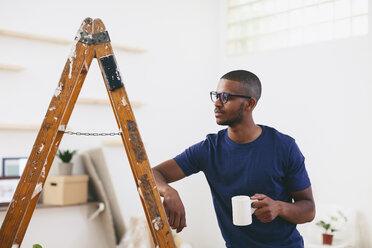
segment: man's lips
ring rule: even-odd
[[[223,115],[225,113],[223,111],[216,109],[214,110],[215,114],[215,118],[216,117]]]

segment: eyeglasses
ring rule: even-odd
[[[218,98],[222,104],[223,104],[227,103],[231,96],[236,97],[248,98],[248,99],[252,98],[251,96],[243,95],[237,95],[224,92],[218,93],[214,91],[212,91],[211,90],[210,95],[212,102],[216,102]]]

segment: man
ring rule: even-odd
[[[273,248],[282,247],[303,247],[303,240],[296,228],[296,224],[312,221],[315,215],[315,208],[310,181],[305,168],[303,156],[293,138],[283,134],[270,127],[255,124],[252,113],[261,95],[261,83],[257,76],[250,72],[242,70],[226,73],[219,81],[216,92],[210,92],[215,108],[215,116],[217,124],[229,126],[215,134],[209,134],[205,140],[190,147],[173,159],[164,162],[153,168],[153,172],[160,194],[164,199],[163,203],[171,227],[179,232],[186,226],[184,206],[176,190],[168,184],[200,171],[204,172],[212,193],[213,202],[219,225],[227,247],[239,248],[250,247],[269,247]],[[237,195],[247,195],[256,200],[252,205],[256,210],[252,218],[252,224],[247,226],[235,226],[232,221],[232,209],[231,198]]]

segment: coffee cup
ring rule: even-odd
[[[252,207],[252,203],[258,200],[251,200],[249,196],[242,195],[238,195],[231,198],[232,202],[232,210],[233,224],[237,226],[243,226],[250,225],[252,222],[252,215],[256,209]]]

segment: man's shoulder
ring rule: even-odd
[[[220,130],[215,133],[210,133],[206,135],[206,138],[198,143],[200,146],[201,147],[206,147],[215,146],[222,141],[227,133],[227,129],[224,129]]]
[[[216,142],[220,139],[225,136],[227,132],[227,128],[219,130],[215,133],[210,133],[206,135],[206,140],[208,140],[214,143],[215,142]]]
[[[276,129],[272,127],[263,125],[259,125],[265,130],[267,136],[276,141],[282,144],[284,144],[289,145],[295,141],[295,139],[289,135],[279,131]]]
[[[287,134],[281,132],[271,127],[266,127],[266,137],[269,137],[266,144],[270,144],[273,149],[277,152],[286,156],[290,156],[288,155],[293,151],[295,151],[299,149],[297,144],[294,138]]]

